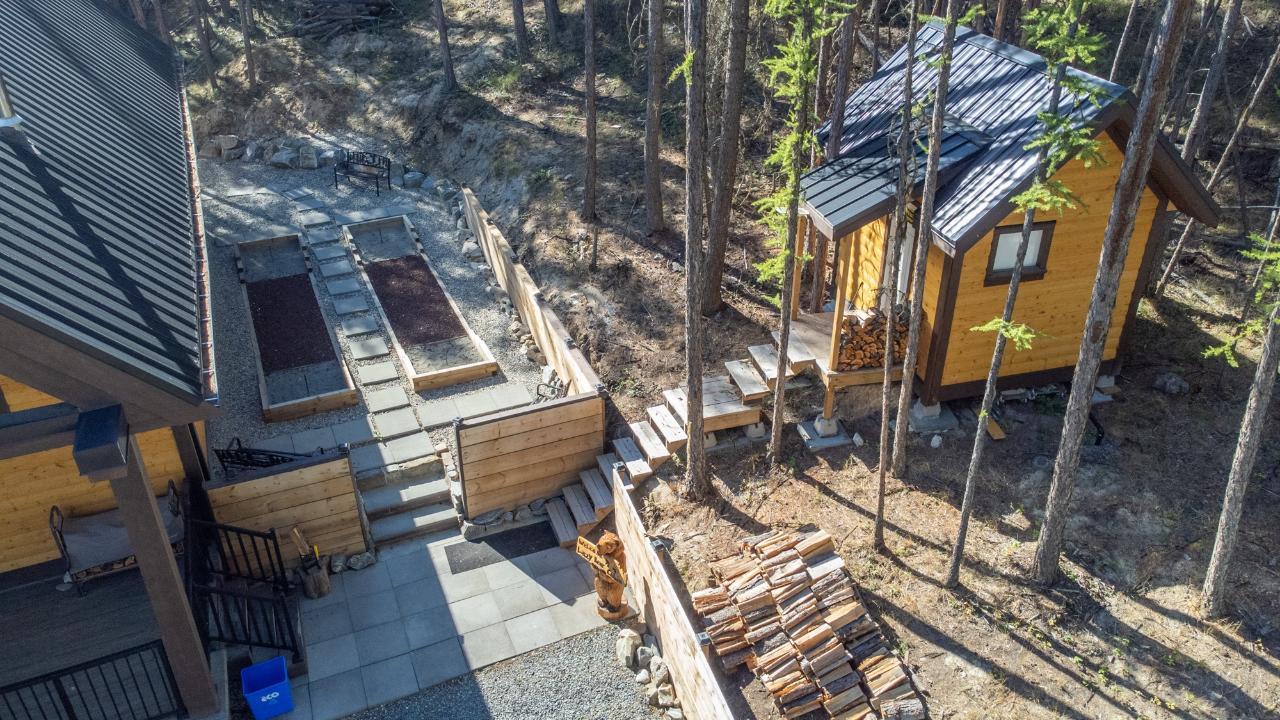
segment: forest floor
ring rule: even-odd
[[[1201,355],[1231,332],[1245,262],[1225,230],[1217,242],[1199,243],[1167,299],[1140,307],[1135,356],[1126,361],[1115,400],[1096,409],[1107,439],[1084,453],[1060,583],[1044,590],[1026,580],[1060,430],[1062,403],[1051,398],[1005,406],[1006,440],[991,445],[980,483],[961,590],[939,587],[955,529],[974,422],[945,435],[939,449],[913,436],[907,478],[889,481],[887,552],[870,549],[875,500],[879,398],[875,388],[844,394],[839,410],[844,423],[870,441],[862,448],[813,456],[788,427],[785,468],[765,471],[762,450],[710,455],[716,498],[696,504],[678,498],[679,463],[670,463],[642,491],[650,530],[673,541],[672,554],[691,591],[706,585],[706,561],[729,553],[738,538],[771,527],[821,526],[836,537],[856,581],[912,671],[934,718],[1264,718],[1280,714],[1280,524],[1280,410],[1275,409],[1249,493],[1230,585],[1228,620],[1210,623],[1196,618],[1196,599],[1213,541],[1221,496],[1258,348],[1244,342],[1239,369]],[[677,231],[644,236],[641,181],[644,83],[634,5],[603,4],[600,94],[601,214],[598,270],[588,268],[591,241],[575,211],[581,202],[582,86],[573,51],[543,51],[541,7],[526,3],[539,58],[523,67],[508,58],[509,3],[445,1],[462,90],[442,102],[434,31],[425,0],[401,0],[402,23],[323,44],[283,36],[259,45],[262,86],[256,94],[234,84],[241,67],[233,24],[220,25],[223,94],[213,97],[196,82],[190,88],[198,141],[215,131],[278,136],[340,127],[383,139],[388,155],[475,188],[605,380],[612,401],[611,423],[637,419],[684,375],[682,241]],[[746,89],[745,162],[727,262],[732,281],[724,309],[705,323],[705,367],[744,356],[746,346],[767,341],[778,316],[754,280],[753,264],[768,254],[749,202],[768,186],[760,164],[776,114],[753,79]],[[673,229],[682,227],[681,108],[664,110],[666,206]],[[775,716],[747,674],[731,677],[743,715]],[[813,415],[821,396],[812,388],[788,393],[788,423]],[[1193,386],[1187,395],[1169,396],[1150,388],[1155,374],[1176,371]],[[579,3],[565,3],[567,48],[580,46]],[[1269,179],[1260,178],[1245,188],[1257,200],[1270,200]],[[286,23],[260,9],[266,34],[282,33]],[[1245,14],[1275,26],[1276,17],[1250,1]],[[670,65],[680,56],[675,25],[668,26]],[[753,39],[748,65],[756,68],[766,45]]]

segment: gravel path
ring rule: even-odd
[[[492,274],[467,262],[462,256],[458,231],[447,207],[428,191],[395,187],[376,196],[371,189],[354,188],[346,183],[336,190],[332,184],[332,169],[288,170],[262,165],[201,159],[199,168],[209,249],[217,364],[222,415],[209,423],[209,440],[213,447],[223,447],[235,436],[248,443],[290,433],[333,425],[364,415],[363,405],[266,425],[262,420],[247,315],[236,275],[231,247],[240,240],[299,231],[294,227],[300,214],[292,202],[272,191],[304,187],[327,204],[331,214],[413,203],[417,211],[409,216],[443,285],[449,291],[472,330],[486,342],[500,366],[499,375],[459,386],[409,395],[414,405],[421,407],[440,396],[459,397],[502,383],[519,383],[535,396],[541,368],[525,358],[518,340],[507,331],[511,318],[488,290]],[[329,299],[321,304],[327,322],[332,328],[339,322]],[[344,359],[353,372],[357,364],[343,345]]]
[[[634,720],[661,717],[657,711],[646,704],[631,673],[616,663],[613,648],[618,632],[616,627],[607,625],[441,684],[412,696],[353,715],[351,720],[419,720],[423,718],[447,718],[451,720]]]

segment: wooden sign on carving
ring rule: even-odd
[[[577,554],[585,560],[598,572],[611,578],[622,585],[627,585],[628,579],[625,569],[619,567],[616,561],[601,554],[596,545],[585,537],[579,535],[575,549]]]

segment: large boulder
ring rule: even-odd
[[[222,150],[218,143],[211,139],[203,144],[198,151],[198,156],[202,158],[220,158],[222,154]]]
[[[241,142],[240,138],[236,135],[232,134],[223,134],[212,137],[211,141],[217,144],[225,154],[226,151],[240,146]]]
[[[263,156],[263,148],[261,144],[254,140],[249,140],[243,147],[243,154],[241,158],[244,162],[255,162],[261,160]]]
[[[273,167],[282,168],[291,168],[295,167],[298,160],[298,153],[295,151],[286,147],[282,148],[271,155],[269,162]]]
[[[1189,383],[1180,376],[1172,372],[1166,372],[1158,375],[1153,379],[1152,387],[1166,394],[1175,396],[1185,394],[1189,392],[1191,388]]]
[[[412,171],[404,173],[402,182],[405,188],[420,188],[425,180],[425,176],[423,173],[415,171]]]
[[[319,166],[319,160],[317,152],[314,146],[307,144],[301,146],[298,150],[298,167],[305,169],[317,169]]]

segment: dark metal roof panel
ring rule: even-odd
[[[24,119],[20,129],[0,134],[0,313],[175,394],[198,402],[202,395],[200,341],[191,188],[177,61],[171,51],[113,8],[93,0],[7,0],[0,16],[0,72],[4,72],[16,113]]]

